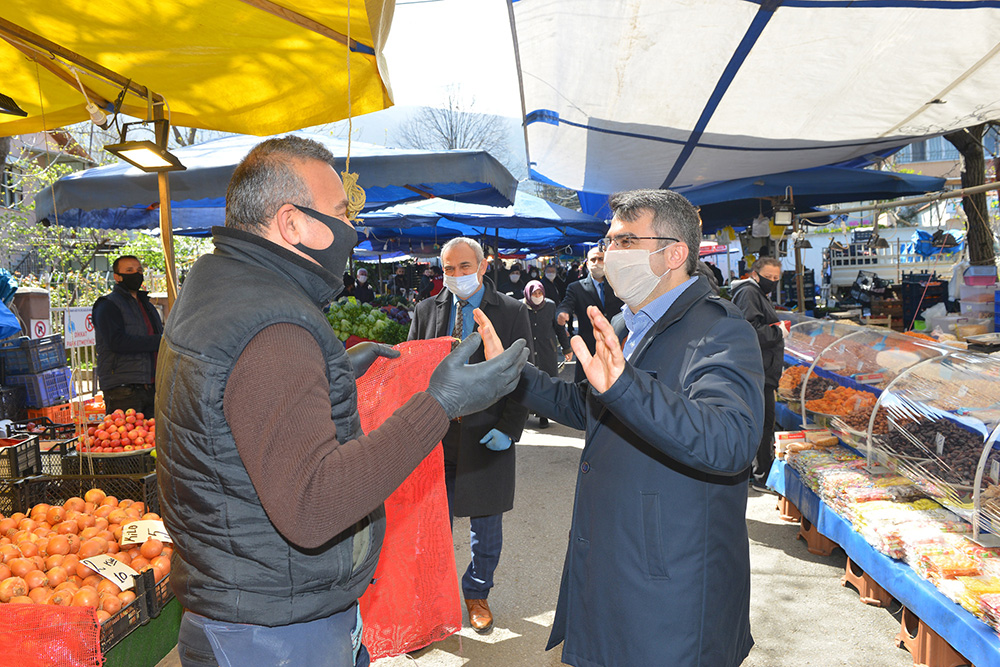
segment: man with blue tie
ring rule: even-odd
[[[557,323],[561,326],[566,325],[573,316],[578,320],[578,333],[592,355],[595,350],[595,337],[590,319],[587,315],[587,307],[596,305],[608,320],[620,313],[623,303],[604,279],[604,253],[597,245],[588,251],[587,260],[589,275],[568,285],[565,298],[561,301],[557,309]],[[580,382],[586,378],[581,365],[577,362],[574,382]]]
[[[502,548],[502,514],[513,507],[515,484],[515,448],[510,446],[520,438],[529,411],[515,401],[502,398],[487,409],[453,420],[443,440],[446,485],[451,516],[469,516],[471,525],[471,561],[462,579],[462,588],[468,609],[470,625],[481,634],[493,629],[493,617],[487,601]],[[419,340],[448,336],[464,339],[477,329],[472,312],[480,309],[489,317],[505,347],[520,338],[532,344],[531,327],[527,310],[523,302],[499,293],[485,276],[488,266],[482,247],[472,239],[461,237],[450,241],[442,247],[441,256],[445,287],[436,297],[419,302],[415,308],[408,339]],[[483,361],[484,352],[479,348],[469,362]]]

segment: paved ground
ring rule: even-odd
[[[466,626],[461,633],[410,655],[377,661],[374,667],[550,667],[562,664],[559,649],[543,651],[554,610],[565,547],[581,441],[580,433],[555,424],[547,430],[535,430],[538,421],[530,417],[527,430],[518,448],[518,483],[515,509],[505,516],[505,546],[490,600],[497,626],[489,636],[478,636]],[[756,645],[744,665],[748,667],[836,666],[908,667],[914,664],[907,651],[894,647],[893,638],[899,627],[898,619],[885,610],[862,605],[853,589],[841,587],[839,581],[845,566],[845,555],[838,549],[830,558],[808,554],[804,542],[796,540],[797,526],[779,520],[774,496],[750,492],[747,519],[751,544],[752,586],[751,619]],[[456,563],[462,572],[468,561],[468,526],[456,520]],[[179,667],[175,650],[156,667]]]

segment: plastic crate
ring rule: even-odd
[[[9,479],[16,479],[41,474],[42,466],[37,436],[20,436],[15,438],[8,438],[0,439],[0,478]]]
[[[39,476],[23,479],[19,499],[22,504],[16,511],[28,512],[31,507],[39,503],[61,504],[71,497],[82,497],[90,488],[99,488],[119,499],[130,499],[143,502],[147,512],[159,513],[159,499],[157,493],[157,480],[155,472],[143,475],[79,475]]]
[[[62,335],[54,335],[38,339],[32,339],[25,337],[10,339],[0,344],[0,355],[5,363],[5,373],[9,375],[38,374],[47,370],[67,365],[67,358]]]
[[[0,514],[7,516],[19,511],[23,511],[25,504],[22,498],[22,480],[0,479]]]
[[[155,582],[153,570],[147,570],[134,577],[133,591],[136,595],[135,600],[106,621],[101,624],[101,649],[104,654],[118,643],[134,629],[154,618],[158,617],[163,608],[173,596],[169,583],[169,574],[159,582]]]
[[[22,419],[25,415],[26,388],[22,386],[5,386],[0,388],[0,419],[10,419],[15,420]]]
[[[28,420],[32,420],[44,418],[51,420],[53,422],[63,424],[72,422],[71,403],[63,403],[65,404],[56,405],[43,408],[28,408],[26,411]]]
[[[7,381],[9,385],[20,385],[25,387],[27,392],[25,404],[30,408],[42,408],[65,403],[75,395],[72,384],[72,371],[67,367],[62,367],[34,374],[8,376]]]
[[[84,474],[105,475],[126,475],[147,474],[155,471],[155,459],[150,455],[151,450],[144,450],[140,452],[110,456],[96,454],[88,457],[86,453],[78,452],[72,453],[62,459],[62,470],[53,474],[74,475]]]
[[[40,417],[33,419],[26,419],[16,420],[7,426],[7,435],[10,436],[15,434],[36,435],[42,440],[58,440],[72,438],[75,434],[75,424],[69,423],[57,423],[46,417]]]

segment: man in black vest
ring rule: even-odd
[[[107,412],[132,409],[149,417],[153,417],[156,358],[163,328],[158,312],[149,300],[147,292],[140,289],[144,280],[142,263],[135,256],[125,255],[116,259],[112,265],[116,285],[111,293],[97,299],[92,310],[92,319],[95,331],[97,377],[104,395]]]
[[[592,325],[587,314],[587,308],[592,305],[598,307],[606,318],[610,320],[621,312],[623,303],[615,294],[611,287],[604,278],[604,253],[595,245],[588,253],[587,258],[588,276],[568,285],[565,298],[560,302],[557,311],[557,323],[561,326],[566,325],[573,316],[578,320],[578,333],[592,354],[595,349],[595,338]],[[586,377],[581,365],[577,362],[574,382],[580,382]]]
[[[236,168],[227,193],[226,228],[212,228],[216,251],[196,261],[164,330],[157,377],[158,479],[163,519],[175,545],[170,584],[185,610],[177,643],[182,665],[326,665],[352,667],[368,664],[357,601],[372,579],[385,531],[384,501],[446,433],[451,419],[484,409],[512,389],[529,353],[526,343],[501,363],[465,364],[481,342],[476,333],[436,366],[426,392],[419,392],[368,435],[361,432],[355,381],[380,356],[398,356],[398,352],[377,343],[363,343],[346,352],[322,312],[343,288],[342,275],[358,236],[349,221],[345,190],[332,166],[334,157],[319,143],[291,136],[259,143]]]

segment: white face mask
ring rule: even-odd
[[[532,294],[530,298],[531,302],[536,305],[540,305],[545,299],[544,295],[536,295]]]
[[[477,291],[480,286],[478,273],[473,273],[462,276],[444,276],[444,284],[447,289],[459,298],[465,300]]]
[[[362,284],[366,283],[367,279],[367,275],[358,275],[357,278],[357,282],[361,283]]]
[[[590,272],[593,277],[599,280],[603,280],[605,275],[605,270],[603,265],[594,265],[590,267]]]
[[[637,249],[624,250],[620,249],[610,250],[605,253],[604,266],[607,279],[617,296],[634,311],[653,291],[664,277],[668,275],[670,268],[660,276],[653,273],[649,261],[651,255],[663,251],[669,246],[653,251]]]
[[[548,279],[551,283],[556,277],[556,273],[554,272],[546,272],[545,275],[546,279]]]
[[[520,277],[520,273],[515,272],[509,274],[509,278],[510,282],[515,283],[519,281]]]

